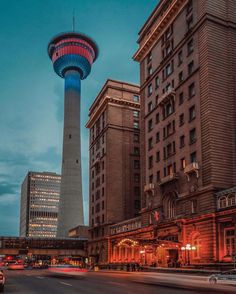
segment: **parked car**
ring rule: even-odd
[[[0,292],[3,292],[4,291],[5,281],[5,276],[2,270],[0,270]]]
[[[235,284],[236,286],[236,269],[234,269],[229,271],[218,273],[219,274],[214,274],[209,277],[209,282],[212,284],[217,284],[215,283],[224,284]]]

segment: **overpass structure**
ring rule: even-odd
[[[57,256],[80,257],[87,257],[87,239],[83,238],[41,238],[19,237],[0,237],[0,255],[30,255]]]

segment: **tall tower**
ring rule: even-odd
[[[48,53],[53,63],[54,71],[61,77],[65,79],[64,108],[64,125],[63,144],[62,167],[61,192],[59,208],[58,224],[57,237],[67,237],[69,229],[84,224],[81,167],[81,150],[80,127],[80,109],[81,87],[81,80],[86,78],[90,73],[92,64],[96,60],[98,53],[98,48],[95,42],[88,37],[82,34],[73,32],[59,34],[51,40],[48,46]]]

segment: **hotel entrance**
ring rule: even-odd
[[[156,256],[157,266],[160,267],[167,267],[171,268],[180,267],[181,265],[181,258],[179,254],[180,250],[180,244],[176,242],[163,240],[161,241],[159,241],[157,246],[156,249]]]

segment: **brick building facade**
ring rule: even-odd
[[[236,125],[236,50],[236,2],[231,0],[200,0],[196,1],[186,0],[161,0],[140,31],[138,41],[139,47],[133,59],[140,63],[141,127],[141,214],[135,218],[111,225],[108,237],[108,263],[117,263],[138,262],[144,264],[157,264],[161,266],[198,265],[202,266],[232,264],[236,251],[236,137],[235,133]]]
[[[107,241],[106,237],[109,233],[108,229],[109,225],[124,220],[134,217],[139,213],[140,209],[140,137],[140,113],[139,86],[123,82],[108,80],[107,81],[91,106],[87,126],[90,130],[90,203],[89,220],[91,239],[89,246],[89,255],[95,257],[95,261],[103,262],[107,261]]]

